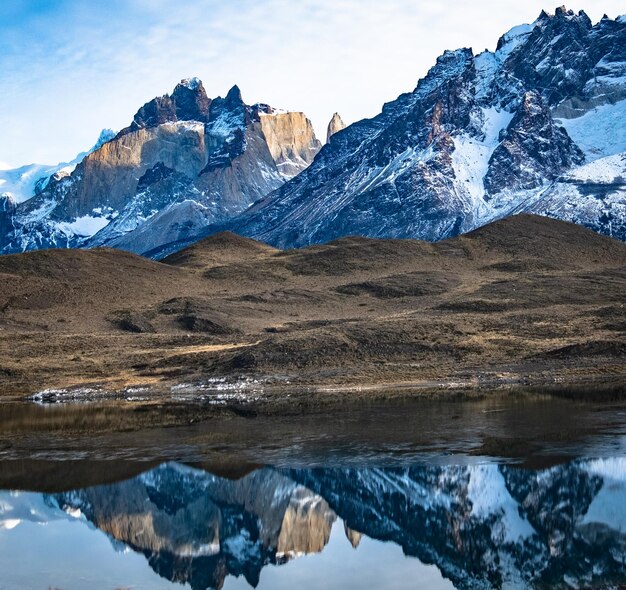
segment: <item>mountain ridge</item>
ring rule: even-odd
[[[209,98],[199,78],[182,79],[171,94],[152,99],[138,110],[131,124],[80,163],[70,178],[61,178],[24,204],[0,203],[0,247],[4,253],[54,246],[73,247],[112,246],[160,259],[211,233],[228,230],[283,248],[322,243],[347,234],[377,237],[411,237],[435,241],[461,234],[508,215],[526,212],[567,220],[626,241],[626,67],[626,17],[603,18],[594,25],[586,14],[560,7],[552,14],[543,11],[533,23],[515,26],[498,39],[496,50],[476,54],[469,48],[445,51],[414,89],[385,104],[378,116],[345,127],[336,112],[330,122],[324,147],[315,137],[310,123],[302,113],[285,113],[263,104],[246,106],[236,85],[224,97]]]
[[[222,227],[284,248],[326,241],[347,233],[384,237],[415,237],[432,240],[453,236],[512,213],[527,211],[578,222],[602,233],[626,239],[626,202],[623,190],[604,178],[578,190],[566,175],[584,175],[585,166],[613,166],[616,178],[625,173],[623,160],[614,159],[626,150],[626,128],[622,111],[626,111],[626,19],[603,19],[594,26],[586,15],[561,8],[552,16],[544,12],[533,24],[517,27],[501,37],[496,51],[474,55],[470,49],[446,51],[414,90],[385,105],[377,117],[357,122],[338,134],[322,149],[312,167]],[[593,129],[601,123],[607,126],[607,134]]]
[[[177,85],[171,95],[154,98],[138,110],[132,123],[85,157],[68,176],[56,179],[29,200],[15,206],[7,204],[0,226],[6,231],[0,238],[2,252],[7,253],[47,247],[91,247],[105,245],[139,252],[198,231],[209,223],[234,215],[308,166],[321,145],[304,113],[279,111],[266,104],[245,105],[238,87],[233,87],[224,98],[209,99],[200,79],[186,79]]]

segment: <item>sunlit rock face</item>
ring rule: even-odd
[[[285,178],[290,179],[300,173],[312,163],[315,156],[321,147],[321,143],[317,140],[311,123],[302,112],[281,112],[268,107],[259,111],[259,120],[262,133],[266,141],[272,157],[278,168]]]
[[[477,54],[468,48],[445,52],[414,90],[385,105],[380,115],[358,122],[333,136],[338,121],[331,122],[329,139],[311,167],[228,225],[229,229],[283,248],[329,241],[348,234],[376,237],[406,237],[437,240],[463,233],[495,219],[515,213],[527,211],[576,222],[621,239],[626,239],[626,17],[604,18],[594,26],[585,13],[560,8],[553,14],[542,13],[532,24],[517,26],[500,38],[496,51]]]
[[[67,511],[80,511],[88,520],[114,540],[146,555],[153,569],[169,580],[189,583],[194,588],[221,588],[227,575],[244,576],[253,586],[258,583],[261,570],[268,563],[284,563],[293,558],[322,551],[328,542],[336,515],[322,498],[274,470],[261,469],[235,482],[171,463],[126,482],[57,495],[53,499]]]
[[[227,576],[244,576],[250,584],[257,585],[263,567],[331,549],[328,545],[332,533],[344,536],[358,552],[364,537],[400,545],[405,555],[434,566],[459,589],[520,587],[527,588],[559,587],[565,578],[572,587],[614,587],[626,580],[626,564],[623,557],[626,546],[626,461],[622,458],[581,460],[537,471],[520,467],[491,464],[461,465],[422,465],[381,469],[373,468],[260,469],[233,481],[177,464],[167,464],[126,482],[53,495],[0,493],[0,530],[11,531],[23,522],[45,523],[65,518],[86,520],[109,535],[116,547],[128,547],[145,555],[151,568],[168,580],[187,583],[194,589],[221,588]],[[332,525],[338,519],[343,522],[343,530]]]
[[[156,98],[139,109],[132,123],[80,161],[72,172],[51,177],[44,189],[11,212],[11,219],[0,234],[4,253],[51,247],[111,246],[143,253],[169,242],[187,238],[210,224],[233,217],[310,165],[321,146],[315,136],[311,123],[303,114],[278,111],[267,105],[246,105],[237,86],[231,89],[225,98],[209,99],[200,80],[188,78],[177,85],[172,94]]]
[[[337,517],[325,501],[305,488],[299,488],[291,495],[289,505],[286,510],[280,527],[280,531],[276,548],[277,556],[289,558],[289,557],[321,552],[329,541],[332,525]]]

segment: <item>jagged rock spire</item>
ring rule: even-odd
[[[230,104],[238,103],[243,102],[242,96],[240,88],[235,84],[229,91],[227,95],[225,100]]]
[[[339,131],[343,130],[346,126],[341,117],[337,112],[335,112],[329,123],[327,130],[327,137],[326,141],[328,143],[333,135]]]

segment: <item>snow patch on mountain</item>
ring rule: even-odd
[[[622,457],[594,460],[586,465],[586,469],[590,475],[601,477],[603,481],[602,487],[591,503],[581,522],[581,525],[600,524],[626,535],[626,514],[624,510],[624,500],[626,496],[626,458]]]
[[[501,65],[501,61],[497,55],[489,51],[485,51],[474,58],[474,65],[476,72],[476,80],[474,92],[477,100],[485,102],[488,101],[492,83]]]
[[[502,36],[499,42],[497,51],[496,52],[499,59],[503,60],[525,43],[528,37],[535,27],[537,23],[537,21],[530,24],[522,24],[514,27]]]
[[[597,85],[620,86],[626,84],[626,61],[612,61],[604,57],[594,66],[594,77],[586,83],[586,89],[591,89]]]
[[[520,507],[511,495],[507,488],[506,483],[498,465],[480,465],[469,470],[470,476],[467,490],[468,498],[472,504],[471,515],[479,519],[487,519],[495,515],[499,520],[493,525],[491,534],[493,542],[515,543],[528,538],[535,534],[533,527],[524,517],[520,516]]]
[[[9,530],[13,529],[24,522],[29,522],[39,524],[45,524],[51,521],[72,518],[69,514],[60,509],[53,500],[39,493],[4,491],[0,491],[0,530],[4,529]]]
[[[429,161],[433,154],[432,148],[421,151],[409,147],[405,151],[399,154],[385,166],[380,168],[372,168],[363,171],[364,176],[359,183],[352,185],[348,185],[346,193],[346,202],[348,196],[354,197],[355,193],[365,193],[373,190],[383,184],[392,184],[394,180],[419,162],[423,163]],[[335,207],[339,206],[344,201],[335,202]]]
[[[484,200],[485,191],[484,179],[489,167],[489,161],[494,150],[498,145],[500,132],[507,128],[513,117],[513,113],[491,107],[481,109],[481,117],[484,122],[482,128],[483,138],[476,138],[464,133],[453,138],[455,149],[452,155],[452,162],[456,178],[459,182],[460,193],[469,195],[469,203],[473,210],[477,212],[480,218],[489,213]]]
[[[515,213],[524,211],[561,219],[583,225],[622,240],[626,240],[626,152],[597,160],[570,170],[554,182],[544,187],[536,197],[519,198],[517,204],[511,212]]]
[[[243,131],[245,128],[245,121],[242,112],[227,110],[226,109],[214,119],[207,123],[206,128],[207,133],[226,139],[232,138],[236,130]]]
[[[204,130],[204,125],[202,122],[194,121],[177,121],[175,122],[167,122],[162,124],[162,127],[171,130],[172,133],[188,131],[196,133],[202,133]]]
[[[102,216],[94,216],[86,215],[76,218],[72,223],[62,222],[57,225],[58,229],[68,235],[74,235],[84,237],[91,237],[110,223],[110,219]]]
[[[261,548],[262,548],[260,540],[252,540],[248,531],[243,528],[238,536],[234,536],[227,538],[224,542],[224,551],[231,555],[234,558],[239,561],[244,562],[252,556],[261,556]]]
[[[35,164],[31,164],[14,169],[0,170],[0,191],[2,191],[2,196],[11,196],[17,203],[22,202],[30,198],[34,195],[37,182],[44,178],[48,178],[62,168],[65,164],[55,166]]]
[[[580,117],[572,119],[561,119],[557,120],[567,131],[572,140],[580,147],[589,161],[626,151],[626,100],[622,100],[614,104],[608,104],[596,107]]]
[[[626,457],[612,457],[610,458],[597,459],[587,462],[585,466],[587,472],[592,475],[615,481],[626,483]]]
[[[602,183],[611,183],[622,177],[626,171],[626,153],[622,153],[602,158],[576,168],[564,175],[565,179]]]
[[[190,77],[192,78],[188,78],[181,80],[180,84],[185,87],[191,90],[195,90],[198,89],[201,84],[200,78],[196,77]]]

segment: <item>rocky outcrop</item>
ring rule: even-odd
[[[573,142],[564,129],[555,123],[549,110],[538,93],[534,91],[530,91],[525,94],[517,111],[508,127],[502,133],[502,139],[491,155],[484,181],[484,187],[488,196],[504,190],[515,191],[535,188],[558,177],[563,171],[584,162],[584,154]]]
[[[338,113],[334,113],[334,114],[330,121],[328,125],[327,130],[326,142],[329,143],[332,136],[336,134],[339,131],[343,130],[346,126],[342,119]]]
[[[346,537],[355,550],[357,549],[362,539],[362,534],[352,529],[344,522],[344,530]]]
[[[158,248],[165,243],[183,239],[203,230],[209,224],[225,220],[241,212],[308,166],[321,147],[308,120],[303,114],[278,111],[267,105],[245,105],[238,87],[233,87],[224,98],[209,99],[200,80],[194,78],[181,81],[170,95],[155,98],[139,109],[131,124],[84,158],[72,172],[56,177],[33,198],[17,207],[8,232],[0,234],[0,243],[5,253],[47,247],[111,246],[140,253]]]
[[[182,80],[175,88],[172,94],[154,98],[138,110],[130,126],[119,132],[118,137],[142,129],[157,127],[165,123],[171,123],[179,121],[206,121],[211,103],[200,80],[196,78]]]

